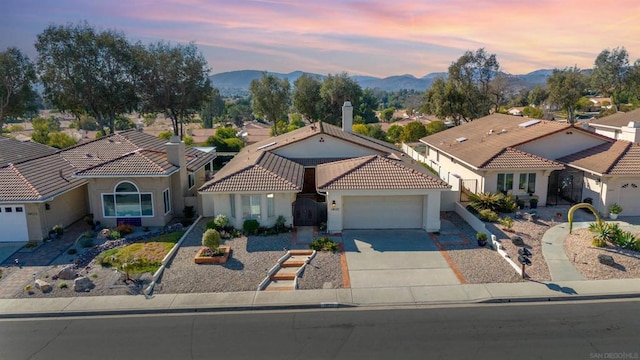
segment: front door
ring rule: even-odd
[[[313,226],[317,224],[318,217],[317,204],[313,199],[305,197],[301,197],[296,200],[293,204],[294,226]]]

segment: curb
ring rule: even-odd
[[[565,301],[572,301],[576,300],[580,301],[589,300],[600,300],[621,299],[640,298],[640,293],[624,293],[622,294],[580,295],[555,296],[553,297],[546,296],[534,297],[524,297],[502,298],[495,298],[479,301],[477,303],[509,303],[532,302],[542,302]]]

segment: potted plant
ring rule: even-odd
[[[478,232],[476,235],[477,242],[479,247],[485,247],[487,244],[487,239],[488,237],[486,233],[482,232]]]
[[[538,198],[534,197],[531,197],[529,201],[531,210],[532,209],[536,209],[537,207],[538,202]]]
[[[202,248],[196,253],[195,260],[195,264],[210,263],[225,263],[229,257],[230,251],[230,246],[220,246],[221,242],[221,237],[219,232],[214,229],[207,229],[202,236]]]
[[[615,220],[616,220],[618,216],[623,210],[621,206],[616,203],[615,203],[609,207],[609,215],[610,219]]]

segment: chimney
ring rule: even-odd
[[[349,101],[345,101],[343,106],[342,109],[342,127],[343,131],[348,133],[352,133],[353,119],[353,107]]]
[[[172,207],[175,213],[180,213],[185,205],[185,196],[187,196],[188,190],[188,178],[185,153],[186,153],[185,145],[178,136],[171,136],[169,142],[165,145],[168,162],[178,167],[179,167],[178,173],[174,173],[171,177],[171,187]]]
[[[185,145],[178,136],[172,136],[166,146],[167,160],[172,164],[181,168],[186,168],[185,149]]]
[[[627,126],[621,128],[621,133],[619,139],[628,141],[633,142],[640,142],[640,121],[630,121]]]

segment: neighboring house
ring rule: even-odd
[[[516,116],[523,116],[523,113],[524,107],[512,107],[507,110],[507,112],[508,114]]]
[[[488,116],[420,139],[426,146],[425,154],[431,166],[439,172],[441,178],[451,184],[454,190],[460,190],[462,200],[468,193],[489,192],[501,192],[527,198],[532,194],[538,196],[540,205],[555,204],[565,201],[572,203],[580,202],[589,196],[600,213],[607,213],[607,207],[614,203],[625,203],[625,215],[640,215],[640,205],[629,206],[629,202],[640,203],[640,176],[640,161],[637,144],[610,139],[576,126],[543,120],[524,120],[516,123],[510,115],[493,114]]]
[[[314,226],[325,222],[329,232],[340,232],[344,229],[412,228],[436,231],[440,228],[441,193],[449,190],[449,186],[390,144],[351,132],[353,108],[348,101],[343,108],[343,129],[320,122],[247,146],[199,190],[204,216],[223,214],[229,217],[233,226],[241,228],[245,219],[257,219],[262,226],[272,226],[279,216],[283,216],[288,224],[299,226]]]
[[[588,99],[592,105],[588,111],[599,111],[602,109],[610,109],[613,107],[612,102],[610,97],[589,97]]]
[[[635,110],[627,112],[620,112],[598,119],[590,121],[589,125],[597,133],[611,138],[625,140],[633,142],[640,142],[640,131],[638,130],[640,127],[640,108]]]
[[[114,134],[63,150],[47,149],[36,143],[10,144],[0,141],[0,218],[0,241],[16,241],[41,240],[47,237],[50,229],[55,225],[67,226],[89,214],[93,214],[95,220],[106,226],[114,226],[122,222],[140,226],[164,226],[177,214],[181,214],[185,206],[198,206],[196,189],[205,182],[205,167],[210,166],[215,155],[188,148],[176,137],[169,142],[135,130],[130,130]],[[19,159],[17,152],[32,154]]]

